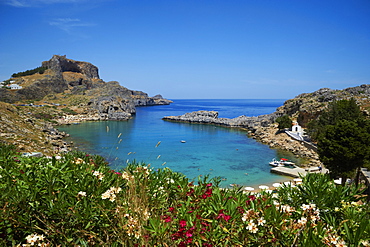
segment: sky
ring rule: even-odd
[[[341,89],[370,83],[370,0],[159,0],[0,0],[0,81],[8,79],[14,73],[36,68],[54,55],[64,55],[73,60],[90,62],[98,67],[100,78],[106,81],[117,81],[124,87],[145,92],[152,96],[159,94],[168,99],[290,99],[302,93],[309,93],[322,88]]]

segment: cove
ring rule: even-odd
[[[168,167],[173,170],[185,174],[190,180],[199,176],[222,177],[221,186],[226,187],[233,183],[245,186],[254,186],[262,184],[271,184],[272,182],[286,180],[284,177],[270,173],[269,161],[273,158],[285,157],[297,162],[292,154],[287,153],[283,154],[246,136],[247,132],[237,129],[217,126],[185,123],[164,122],[161,118],[165,116],[178,115],[197,110],[217,110],[220,117],[255,116],[272,112],[285,101],[281,100],[174,100],[174,104],[162,106],[138,107],[136,116],[128,121],[116,121],[86,122],[76,125],[59,126],[58,129],[70,134],[69,140],[74,142],[78,149],[88,153],[100,155],[106,158],[112,169],[118,170],[124,168],[128,162],[133,161],[142,162],[149,165],[154,169]]]

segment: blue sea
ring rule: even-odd
[[[297,162],[292,154],[278,151],[247,137],[247,132],[238,129],[209,125],[168,122],[161,119],[165,116],[177,116],[189,112],[201,110],[213,110],[219,112],[219,117],[234,118],[242,115],[249,116],[256,116],[271,113],[284,103],[284,100],[254,100],[250,99],[236,100],[218,100],[180,99],[175,101],[170,105],[138,107],[136,116],[128,121],[114,121],[86,122],[76,125],[59,126],[58,129],[70,134],[69,141],[73,141],[79,150],[105,157],[112,168],[118,170],[125,167],[128,162],[132,161],[143,162],[150,165],[153,169],[168,167],[175,171],[183,173],[191,179],[206,175],[222,178],[221,186],[227,187],[231,184],[236,184],[248,186],[256,186],[262,184],[272,184],[273,182],[286,180],[287,178],[270,173],[269,163],[271,159],[284,157]]]

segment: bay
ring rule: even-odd
[[[286,180],[287,178],[270,173],[269,161],[273,158],[279,158],[284,157],[298,162],[291,153],[282,153],[275,149],[271,149],[267,146],[247,137],[246,132],[239,129],[208,125],[168,122],[161,119],[165,116],[175,116],[194,111],[203,110],[214,110],[219,112],[219,117],[235,118],[241,115],[254,116],[271,113],[284,103],[284,100],[254,100],[250,99],[244,100],[194,100],[183,99],[174,101],[171,105],[138,107],[136,116],[128,121],[114,121],[86,122],[76,125],[59,126],[58,129],[70,134],[69,140],[73,141],[80,151],[100,155],[106,158],[112,169],[118,170],[124,168],[128,162],[134,161],[148,163],[153,169],[168,167],[175,171],[183,173],[191,179],[206,175],[222,178],[221,186],[226,187],[233,183],[245,186],[256,186],[260,184],[271,184],[272,182]]]

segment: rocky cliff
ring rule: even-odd
[[[62,76],[63,71],[64,72],[71,72],[78,73],[83,75],[88,79],[99,79],[98,68],[90,63],[86,62],[76,61],[69,59],[66,58],[66,56],[61,56],[55,55],[48,61],[46,61],[42,62],[42,67],[45,67],[51,70],[56,74],[60,76]]]
[[[311,93],[304,93],[299,95],[292,99],[287,100],[284,105],[278,108],[274,114],[276,116],[280,116],[286,114],[297,120],[300,125],[304,127],[312,120],[317,118],[327,107],[329,102],[336,100],[349,99],[354,98],[360,106],[365,113],[368,113],[370,104],[370,84],[366,84],[358,86],[348,88],[341,90],[335,90],[327,88],[323,88]]]
[[[70,108],[77,113],[82,115],[93,116],[95,120],[128,120],[136,111],[135,106],[155,105],[170,104],[172,101],[164,99],[160,96],[149,97],[147,94],[139,91],[130,90],[122,86],[117,82],[105,82],[99,78],[98,67],[90,63],[72,60],[63,56],[55,55],[48,61],[41,62],[43,67],[48,69],[42,74],[36,74],[8,79],[13,83],[22,86],[22,89],[12,90],[5,88],[0,88],[0,101],[11,103],[19,103],[30,102],[44,104],[41,102],[46,102],[59,105],[60,106],[64,105]]]

